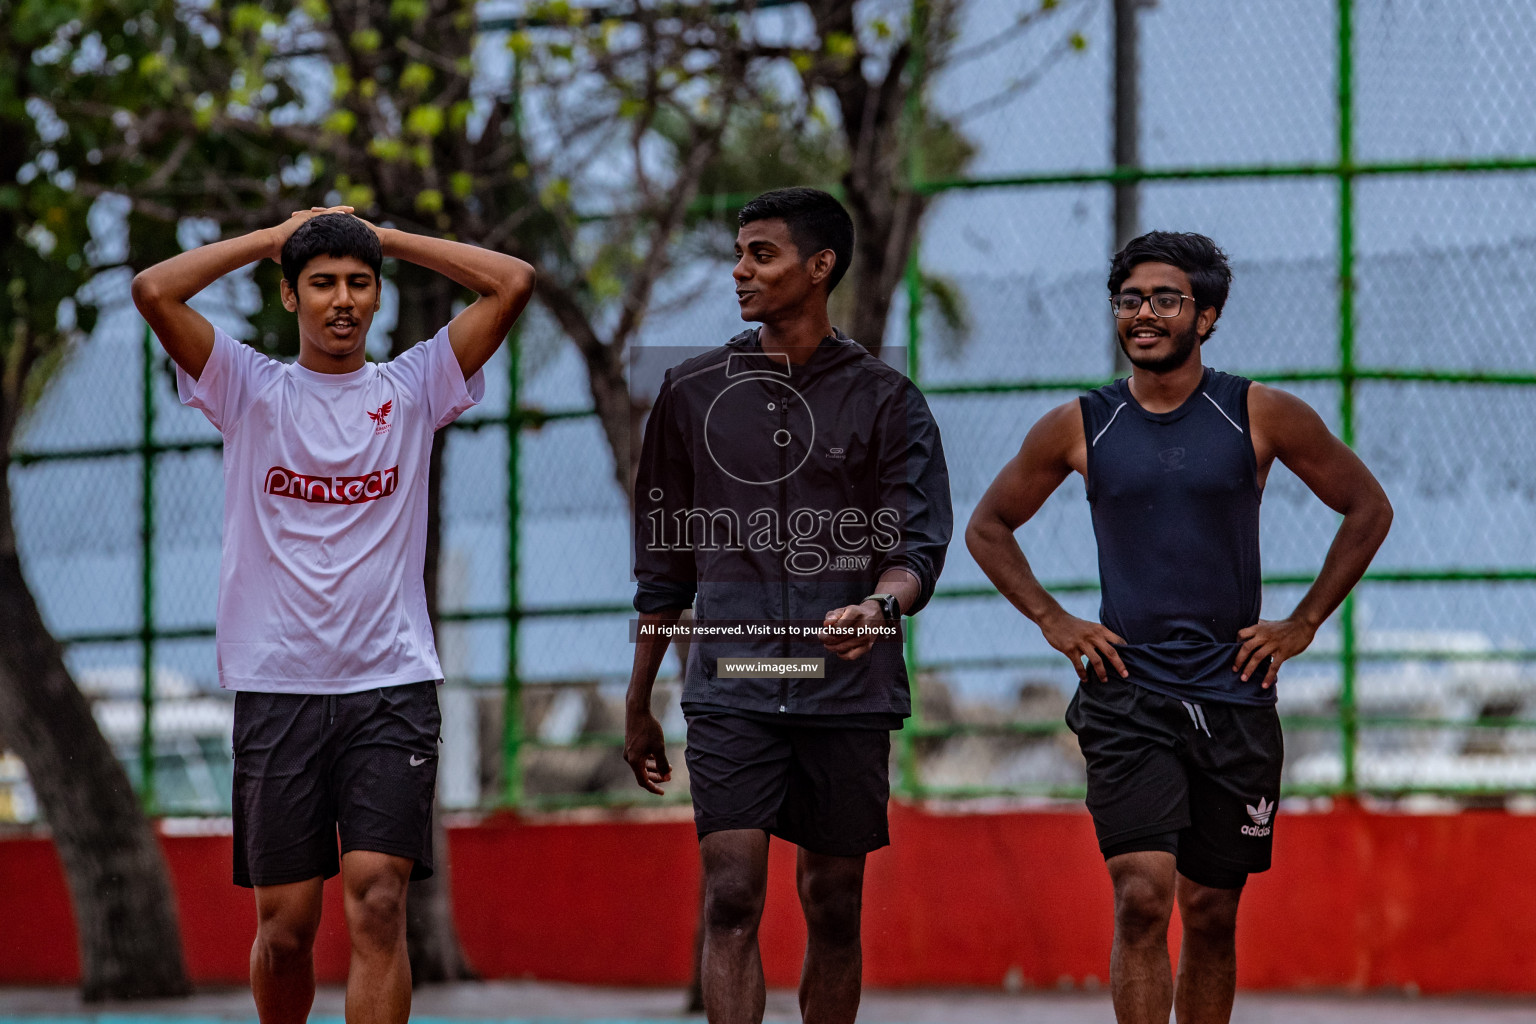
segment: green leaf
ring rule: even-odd
[[[400,76],[399,83],[401,88],[409,92],[422,92],[431,86],[435,76],[433,70],[425,64],[417,62],[411,62],[405,67]]]
[[[396,138],[380,136],[373,139],[368,143],[367,152],[378,159],[391,162],[403,160],[406,155],[406,146],[402,141]]]
[[[430,138],[439,135],[443,130],[446,120],[444,112],[439,106],[421,105],[413,108],[405,119],[405,131],[410,134]]]
[[[371,53],[377,51],[382,44],[382,34],[376,29],[368,28],[354,31],[350,38],[350,44],[353,49],[361,53]]]
[[[345,109],[338,109],[329,114],[323,123],[324,130],[333,134],[343,136],[350,135],[357,126],[357,117],[352,111]]]
[[[434,189],[424,189],[418,193],[415,199],[415,208],[422,213],[435,214],[441,212],[444,206],[444,197],[441,191]]]
[[[230,15],[230,23],[232,31],[242,34],[259,34],[266,26],[279,24],[278,18],[261,5],[252,3],[240,3],[233,8]]]
[[[473,174],[463,171],[457,171],[450,175],[450,189],[455,196],[460,199],[466,199],[474,193],[475,181]]]
[[[343,190],[343,205],[348,205],[357,210],[364,210],[371,209],[375,203],[375,194],[373,189],[365,185],[355,184]]]
[[[846,59],[855,56],[858,51],[857,41],[851,33],[829,32],[825,38],[823,46],[826,53],[835,58]]]
[[[424,19],[428,12],[428,6],[425,0],[391,0],[389,15],[392,20],[415,23]]]
[[[571,194],[571,183],[563,178],[556,178],[545,185],[539,192],[541,203],[547,207],[557,207],[566,205],[569,201]]]

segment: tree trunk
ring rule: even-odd
[[[623,359],[613,360],[610,346],[604,346],[602,353],[604,357],[600,364],[589,361],[588,370],[589,387],[601,427],[615,460],[614,469],[615,480],[632,506],[635,477],[638,469],[645,408],[636,403],[630,391]]]
[[[854,287],[852,320],[845,329],[849,335],[877,356],[882,349],[894,296],[903,279],[911,252],[917,241],[917,230],[927,203],[924,197],[901,188],[893,181],[878,183],[859,181],[857,172],[850,172],[845,181],[850,212],[855,228],[854,258],[849,269],[849,283]]]
[[[624,356],[616,353],[613,345],[602,341],[574,294],[548,276],[541,275],[536,284],[536,294],[581,354],[586,366],[589,389],[600,426],[614,460],[614,479],[621,491],[632,504],[634,480],[642,439],[642,422],[647,409],[636,403],[630,391]]]
[[[87,1000],[184,996],[191,990],[184,966],[175,899],[163,855],[122,767],[97,726],[88,703],[68,674],[61,648],[48,631],[24,577],[17,550],[7,472],[9,436],[0,436],[0,740],[23,760],[61,860],[71,894],[78,934],[83,996]]]
[[[413,985],[479,979],[463,952],[457,932],[451,902],[451,872],[448,846],[439,808],[434,805],[433,824],[434,873],[431,878],[410,883],[407,894],[407,942]],[[394,279],[400,294],[398,320],[391,339],[391,358],[399,355],[417,342],[428,339],[451,319],[455,289],[453,284],[430,270],[401,261]],[[436,633],[441,542],[441,499],[446,433],[440,432],[434,437],[429,477],[428,513],[424,579],[429,615]]]

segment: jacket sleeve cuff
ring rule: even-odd
[[[668,583],[667,582],[641,582],[637,587],[633,605],[638,612],[645,614],[692,607],[697,587],[688,583]]]
[[[920,559],[909,556],[892,559],[878,566],[880,576],[893,569],[904,570],[913,576],[919,583],[919,592],[913,604],[902,612],[909,616],[915,614],[927,605],[932,596],[936,582],[933,572]]]

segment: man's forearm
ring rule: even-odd
[[[903,567],[894,567],[885,571],[880,578],[874,592],[879,593],[890,594],[895,598],[902,614],[914,607],[921,595],[922,585],[916,573]]]
[[[636,641],[631,678],[626,698],[626,709],[628,713],[649,712],[651,707],[651,697],[656,677],[670,644],[670,639],[664,630],[660,635],[645,635],[643,628]],[[670,625],[677,622],[683,609],[679,608],[653,613],[642,613],[639,617],[639,625]]]
[[[1290,617],[1305,623],[1315,630],[1342,602],[1347,594],[1358,584],[1387,534],[1392,518],[1392,510],[1383,497],[1381,502],[1371,504],[1368,508],[1346,514],[1330,547],[1319,575],[1297,606]]]
[[[1064,612],[1062,607],[1039,582],[1011,531],[1001,522],[973,523],[966,530],[967,546],[978,564],[999,592],[1024,615],[1038,625],[1045,618]]]
[[[261,229],[241,236],[197,247],[178,254],[141,272],[134,280],[134,297],[142,308],[146,302],[165,301],[185,303],[221,277],[273,254],[273,237],[269,229]]]
[[[496,251],[464,243],[392,229],[378,228],[384,255],[416,264],[438,273],[482,296],[505,295],[511,290],[529,290],[532,285],[532,268],[522,260]]]
[[[274,255],[280,244],[272,229],[262,229],[239,237],[209,244],[179,254],[139,273],[133,280],[131,292],[134,303],[165,349],[182,369],[194,379],[200,379],[203,370],[214,349],[216,335],[211,324],[188,304],[190,299],[221,277],[268,256]]]

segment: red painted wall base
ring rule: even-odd
[[[1345,804],[1325,814],[1285,814],[1279,822],[1273,870],[1250,881],[1239,924],[1239,984],[1250,989],[1415,987],[1422,992],[1536,993],[1536,890],[1528,866],[1536,849],[1536,818],[1489,811],[1430,816],[1371,813]],[[955,812],[894,805],[891,814],[893,845],[869,858],[864,913],[865,977],[868,986],[1001,986],[1010,975],[1035,988],[1105,981],[1111,936],[1110,891],[1088,817],[1080,811]],[[500,817],[450,831],[454,900],[465,951],[484,976],[623,985],[676,985],[687,981],[699,879],[696,841],[688,820],[545,823]],[[69,898],[56,854],[46,838],[0,840],[0,983],[74,983],[79,968]],[[229,836],[167,836],[162,839],[175,881],[189,970],[200,983],[244,983],[255,920],[249,892],[231,885]],[[805,936],[794,891],[794,849],[775,841],[770,861],[770,888],[761,937],[769,984],[790,987],[797,981]],[[322,980],[344,979],[348,948],[337,880],[330,881],[316,959]]]

